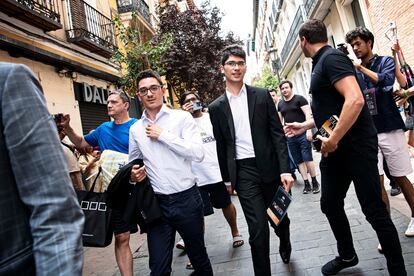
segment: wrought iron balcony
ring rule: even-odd
[[[305,1],[304,2],[304,9],[307,17],[309,18],[309,17],[316,5],[317,1],[318,0],[307,0]]]
[[[68,21],[69,21],[67,33],[68,41],[73,43],[107,58],[111,57],[116,48],[116,38],[113,24],[110,18],[107,17],[82,0],[72,0],[67,1]]]
[[[41,30],[50,31],[60,29],[62,28],[60,17],[58,4],[59,0],[0,0],[0,11],[5,13],[12,17],[15,17],[31,25],[43,29]]]
[[[299,29],[302,23],[304,22],[300,6],[297,11],[291,26],[285,42],[281,52],[281,60],[283,64],[285,63],[287,58],[289,54],[293,49],[293,45],[298,39],[298,35]]]
[[[143,0],[117,0],[117,5],[119,14],[120,13],[126,13],[134,11],[138,11],[142,16],[149,24],[151,23],[150,18],[150,14],[149,7],[145,1]]]

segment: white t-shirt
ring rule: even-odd
[[[202,141],[205,154],[203,161],[200,163],[196,162],[192,162],[192,169],[197,178],[197,185],[200,186],[217,183],[222,181],[222,179],[218,161],[216,145],[216,141],[213,134],[213,130],[209,115],[208,113],[203,113],[203,116],[198,118],[194,118],[198,127]]]

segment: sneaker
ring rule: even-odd
[[[308,194],[312,192],[312,189],[310,184],[308,183],[310,182],[306,183],[305,182],[305,186],[303,190],[303,194]]]
[[[351,267],[357,265],[359,261],[357,255],[356,255],[350,260],[344,260],[339,256],[325,264],[321,269],[322,274],[325,275],[335,275],[340,271],[346,268]]]
[[[185,244],[183,240],[181,239],[177,242],[176,247],[176,248],[180,249],[185,250]]]
[[[396,196],[400,194],[402,192],[400,187],[398,186],[394,186],[396,187],[392,187],[391,190],[390,195],[392,196]]]
[[[408,237],[414,237],[414,218],[411,218],[411,220],[409,224],[405,233],[405,236]]]
[[[312,187],[313,185],[312,190],[313,194],[319,193],[320,191],[320,186],[318,181],[314,181],[313,183],[312,181]]]
[[[378,244],[378,245],[377,249],[380,254],[383,254],[383,252],[381,244]]]

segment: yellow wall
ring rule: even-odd
[[[104,81],[92,78],[92,77],[82,75],[78,73],[75,80],[65,76],[60,76],[56,71],[55,67],[24,58],[18,58],[10,57],[7,52],[0,50],[0,61],[23,64],[27,65],[28,67],[32,69],[35,75],[39,80],[43,88],[44,93],[49,111],[52,114],[61,112],[70,114],[71,118],[71,124],[77,133],[82,134],[82,129],[78,101],[75,100],[75,96],[73,88],[73,81],[82,83],[83,82],[100,87],[107,88],[108,83]]]

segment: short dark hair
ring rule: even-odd
[[[112,95],[118,95],[121,99],[124,102],[128,102],[130,105],[130,100],[131,102],[129,95],[121,89],[117,89],[117,90],[110,91],[108,95],[108,97]]]
[[[137,90],[139,87],[139,83],[142,79],[149,78],[153,78],[157,79],[157,80],[162,87],[163,84],[160,75],[155,71],[151,69],[149,69],[139,72],[136,78],[136,82]]]
[[[273,92],[277,93],[277,90],[274,88],[268,88],[268,92],[271,93],[269,92]]]
[[[197,91],[195,90],[188,90],[190,91],[186,91],[182,94],[181,94],[179,102],[181,107],[182,105],[183,107],[185,99],[189,95],[193,95],[198,99],[196,100],[200,100],[200,98]]]
[[[221,64],[224,66],[226,61],[228,60],[231,55],[236,56],[242,58],[246,61],[246,54],[242,47],[239,45],[230,45],[228,46],[222,50]]]
[[[282,89],[282,86],[287,83],[288,83],[290,88],[292,89],[293,87],[293,85],[291,81],[287,80],[282,80],[279,85],[279,89]]]
[[[299,37],[305,37],[308,42],[312,44],[328,42],[327,31],[325,24],[320,20],[315,19],[311,19],[309,20],[308,20],[302,24],[299,30]]]
[[[345,37],[347,43],[351,43],[352,41],[353,40],[359,37],[360,38],[366,43],[371,40],[372,44],[371,45],[371,49],[373,48],[374,44],[374,37],[373,33],[369,31],[366,27],[364,27],[358,26],[360,27],[356,27],[355,29],[348,32]]]

